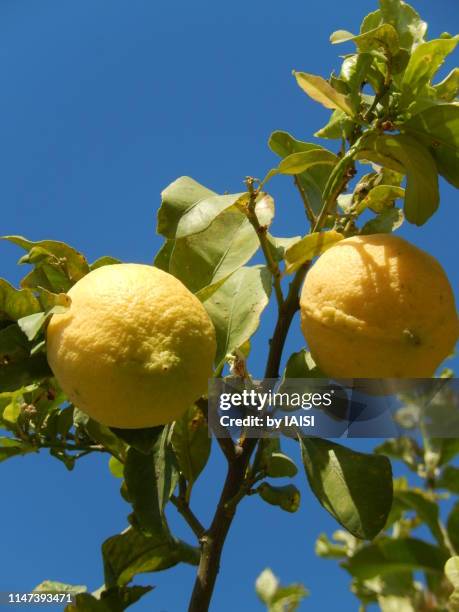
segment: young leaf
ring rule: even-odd
[[[420,540],[412,538],[382,538],[358,551],[343,565],[352,575],[362,580],[367,580],[379,575],[383,576],[390,574],[416,570],[439,574],[443,572],[443,567],[449,555],[444,550]]]
[[[325,149],[314,149],[309,151],[294,153],[283,159],[277,169],[280,174],[293,175],[301,174],[313,166],[325,164],[330,165],[335,165],[338,160],[337,156],[331,152]]]
[[[392,25],[385,23],[373,29],[369,30],[362,34],[356,36],[349,32],[342,31],[338,31],[332,34],[330,39],[333,44],[351,41],[353,41],[361,52],[367,52],[380,49],[393,56],[399,51],[399,38],[396,30]]]
[[[436,162],[440,174],[455,187],[459,188],[459,106],[455,104],[444,104],[446,105],[433,106],[416,115],[401,127],[403,131],[415,137],[428,148]]]
[[[182,418],[174,423],[171,438],[171,442],[178,464],[180,470],[188,482],[187,492],[188,501],[190,495],[192,486],[204,468],[209,458],[211,447],[211,440],[209,433],[206,419],[201,409],[196,406],[191,406]]]
[[[417,12],[408,4],[399,0],[380,0],[381,9],[369,14],[362,23],[361,32],[366,32],[377,27],[383,23],[389,23],[393,25],[398,33],[401,47],[410,51],[415,46],[422,42],[427,29],[427,24],[422,20]]]
[[[271,275],[268,269],[262,266],[242,267],[231,276],[205,301],[204,305],[210,316],[215,326],[217,338],[217,348],[216,363],[217,368],[225,359],[226,355],[243,345],[252,335],[258,327],[261,313],[268,303],[271,291]]]
[[[363,539],[372,539],[383,529],[391,508],[393,492],[391,466],[387,457],[357,452],[329,441],[317,438],[300,438],[301,452],[306,473],[311,488],[321,504],[344,527],[356,537]]]
[[[315,232],[307,235],[298,242],[294,244],[286,250],[285,255],[286,266],[285,273],[292,274],[306,262],[318,256],[333,246],[345,237],[334,229],[324,232]]]
[[[459,37],[454,37],[450,39],[440,39],[428,41],[417,46],[411,55],[407,66],[405,70],[401,84],[402,92],[402,98],[410,100],[416,97],[431,81],[436,72],[441,66],[446,58],[455,48],[459,41]]]
[[[301,72],[294,72],[294,75],[300,88],[314,100],[320,103],[327,108],[332,109],[340,109],[350,116],[354,115],[349,97],[340,93],[331,86],[326,80],[319,76]]]
[[[459,68],[456,67],[439,83],[433,86],[435,92],[438,99],[447,102],[453,102],[457,96],[459,92]]]
[[[364,209],[369,208],[375,212],[382,212],[389,207],[392,206],[395,200],[403,198],[405,194],[405,190],[403,188],[391,185],[377,185],[376,187],[372,188],[366,196],[359,203],[358,208],[358,212],[362,212]]]
[[[337,109],[332,114],[327,124],[313,134],[318,138],[333,139],[340,139],[349,137],[352,133],[354,126],[353,121],[341,110]]]
[[[459,589],[459,556],[455,556],[448,559],[445,565],[444,569],[446,576],[451,583],[455,589]]]

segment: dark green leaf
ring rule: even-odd
[[[456,502],[448,517],[447,522],[447,531],[449,539],[456,552],[459,551],[459,502]]]
[[[393,498],[406,509],[415,511],[418,516],[430,529],[434,537],[441,546],[446,548],[444,534],[439,519],[439,509],[437,503],[431,499],[422,491],[409,490],[405,491],[396,491]]]
[[[389,538],[383,538],[359,550],[345,564],[346,569],[354,576],[363,580],[367,580],[379,575],[383,576],[393,573],[415,570],[421,570],[427,572],[442,573],[444,565],[448,557],[447,553],[441,549],[418,539],[410,538],[393,539]]]
[[[436,488],[443,488],[455,494],[459,494],[459,468],[454,466],[448,465],[443,470],[440,476],[436,482]]]
[[[196,566],[199,561],[199,550],[171,537],[164,534],[154,534],[150,537],[146,537],[139,531],[133,528],[129,528],[124,533],[111,537],[102,544],[102,551],[104,560],[105,582],[106,586],[110,587],[118,585],[123,586],[130,582],[136,574],[163,570],[173,566],[182,561]]]
[[[147,428],[133,429],[110,428],[111,431],[119,438],[140,452],[146,454],[150,454],[154,446],[157,442],[163,431],[163,426]]]
[[[225,359],[226,355],[243,345],[251,337],[258,327],[261,313],[268,303],[271,291],[271,275],[268,269],[262,266],[242,267],[231,276],[205,301],[204,305],[212,320],[216,330],[217,340],[217,349],[216,362],[217,368]]]
[[[171,443],[181,472],[187,480],[187,499],[189,500],[192,487],[207,463],[210,454],[211,444],[206,418],[201,409],[196,406],[191,406],[182,418],[174,423],[171,438]]]
[[[275,478],[288,477],[290,478],[295,476],[298,471],[297,467],[292,459],[283,453],[277,452],[273,452],[268,459],[266,470],[266,475]]]
[[[35,452],[37,449],[29,444],[20,441],[5,437],[0,437],[0,462],[15,456],[23,455],[27,454],[31,452]]]
[[[375,453],[383,454],[389,457],[403,461],[412,471],[417,472],[419,462],[422,457],[422,451],[416,442],[412,438],[404,437],[386,440],[375,448]]]
[[[96,260],[89,266],[91,271],[104,266],[117,264],[122,263],[119,259],[109,256],[102,256]]]
[[[393,494],[391,465],[386,457],[360,453],[326,440],[315,438],[300,438],[303,461],[310,486],[320,502],[336,519],[344,527],[355,536],[362,539],[373,539],[384,527],[391,508]]]
[[[107,427],[94,420],[77,408],[74,408],[73,415],[74,423],[77,429],[83,429],[86,435],[88,435],[94,442],[102,445],[115,457],[122,462],[124,462],[126,454],[126,445],[121,438],[116,435]]]
[[[283,375],[283,379],[296,378],[325,378],[324,374],[323,374],[313,360],[311,354],[305,349],[300,350],[302,351],[292,353],[287,362],[285,371]]]
[[[31,357],[22,359],[18,361],[2,365],[0,363],[0,392],[9,391],[13,391],[19,388],[42,380],[52,375],[46,357],[43,353],[37,353]]]
[[[76,595],[75,602],[65,607],[65,612],[120,612],[124,609],[120,607],[112,609],[102,601],[96,598],[92,595],[88,593],[81,593]]]

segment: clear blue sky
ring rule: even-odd
[[[283,3],[270,1],[144,0],[2,0],[0,7],[0,200],[2,204],[0,234],[22,234],[34,240],[50,238],[66,241],[81,250],[92,260],[107,253],[126,261],[150,262],[160,243],[154,232],[160,190],[183,173],[218,191],[239,191],[245,175],[262,176],[274,161],[265,144],[273,129],[287,129],[306,141],[326,119],[328,112],[304,97],[291,76],[292,68],[328,76],[341,50],[328,44],[328,34],[339,28],[357,31],[362,15],[376,8],[376,0],[355,2],[290,0]],[[2,501],[0,508],[2,559],[0,590],[29,590],[45,579],[88,585],[92,591],[102,583],[101,542],[124,528],[129,509],[118,494],[119,482],[110,476],[103,457],[84,458],[72,474],[45,453],[1,463]],[[252,587],[256,577],[267,565],[285,581],[303,581],[313,593],[301,609],[356,611],[358,603],[348,591],[348,576],[333,563],[317,559],[313,551],[315,537],[322,531],[332,532],[337,526],[306,489],[304,474],[297,479],[304,495],[300,512],[291,516],[254,498],[244,501],[227,543],[213,607],[216,612],[261,610]],[[443,265],[457,290],[458,283],[457,254],[458,198],[452,188],[443,186],[440,212],[422,229],[404,228],[401,234],[426,247]],[[181,566],[142,579],[158,587],[134,609],[179,612],[185,611],[195,569]],[[296,235],[304,221],[301,207],[288,179],[272,182],[278,218],[272,230],[278,235]],[[415,5],[430,24],[430,35],[459,30],[459,6],[456,0],[415,0]],[[196,512],[207,522],[221,486],[223,462],[216,452],[195,493]],[[251,362],[255,374],[261,374],[274,313],[267,311]],[[24,271],[14,264],[20,255],[17,249],[2,242],[0,275],[16,283]],[[286,354],[303,345],[296,325]],[[172,510],[170,520],[177,533],[190,537]],[[371,448],[371,442],[360,442],[359,448]]]

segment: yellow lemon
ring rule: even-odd
[[[123,428],[151,427],[170,422],[180,417],[186,409],[206,391],[216,350],[215,330],[206,311],[198,299],[175,277],[152,266],[137,264],[116,264],[96,269],[77,282],[70,290],[71,306],[66,313],[53,315],[47,329],[47,353],[50,366],[63,390],[75,405],[94,419],[106,425]]]
[[[324,373],[333,378],[414,378],[431,377],[441,362],[454,350],[459,328],[453,293],[447,277],[441,266],[433,257],[401,238],[390,234],[376,234],[365,236],[356,236],[341,241],[322,255],[308,273],[301,294],[301,322],[303,333],[314,358]]]

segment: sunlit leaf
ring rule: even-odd
[[[381,49],[387,52],[391,55],[395,55],[399,49],[399,38],[396,30],[392,25],[385,23],[373,29],[369,30],[362,34],[356,36],[349,32],[340,30],[332,34],[330,39],[333,44],[351,41],[355,43],[359,50],[363,52],[371,51],[377,49]]]
[[[216,329],[217,345],[216,366],[220,365],[224,361],[225,356],[245,343],[258,328],[261,314],[268,302],[271,291],[271,275],[268,269],[262,266],[242,267],[231,276],[205,301],[204,305],[210,316]]]
[[[295,272],[300,266],[318,256],[333,246],[345,237],[342,234],[334,230],[323,232],[315,232],[307,235],[298,242],[294,244],[286,250],[285,254],[286,268],[285,272],[288,274]]]
[[[13,287],[4,279],[0,279],[0,320],[6,319],[15,321],[27,315],[41,311],[41,307],[38,299],[34,296],[33,292],[27,289],[18,290]]]
[[[300,88],[314,100],[320,103],[327,108],[332,109],[340,109],[352,117],[353,111],[352,106],[349,98],[335,90],[326,80],[319,76],[314,75],[302,72],[294,72],[294,75]]]

